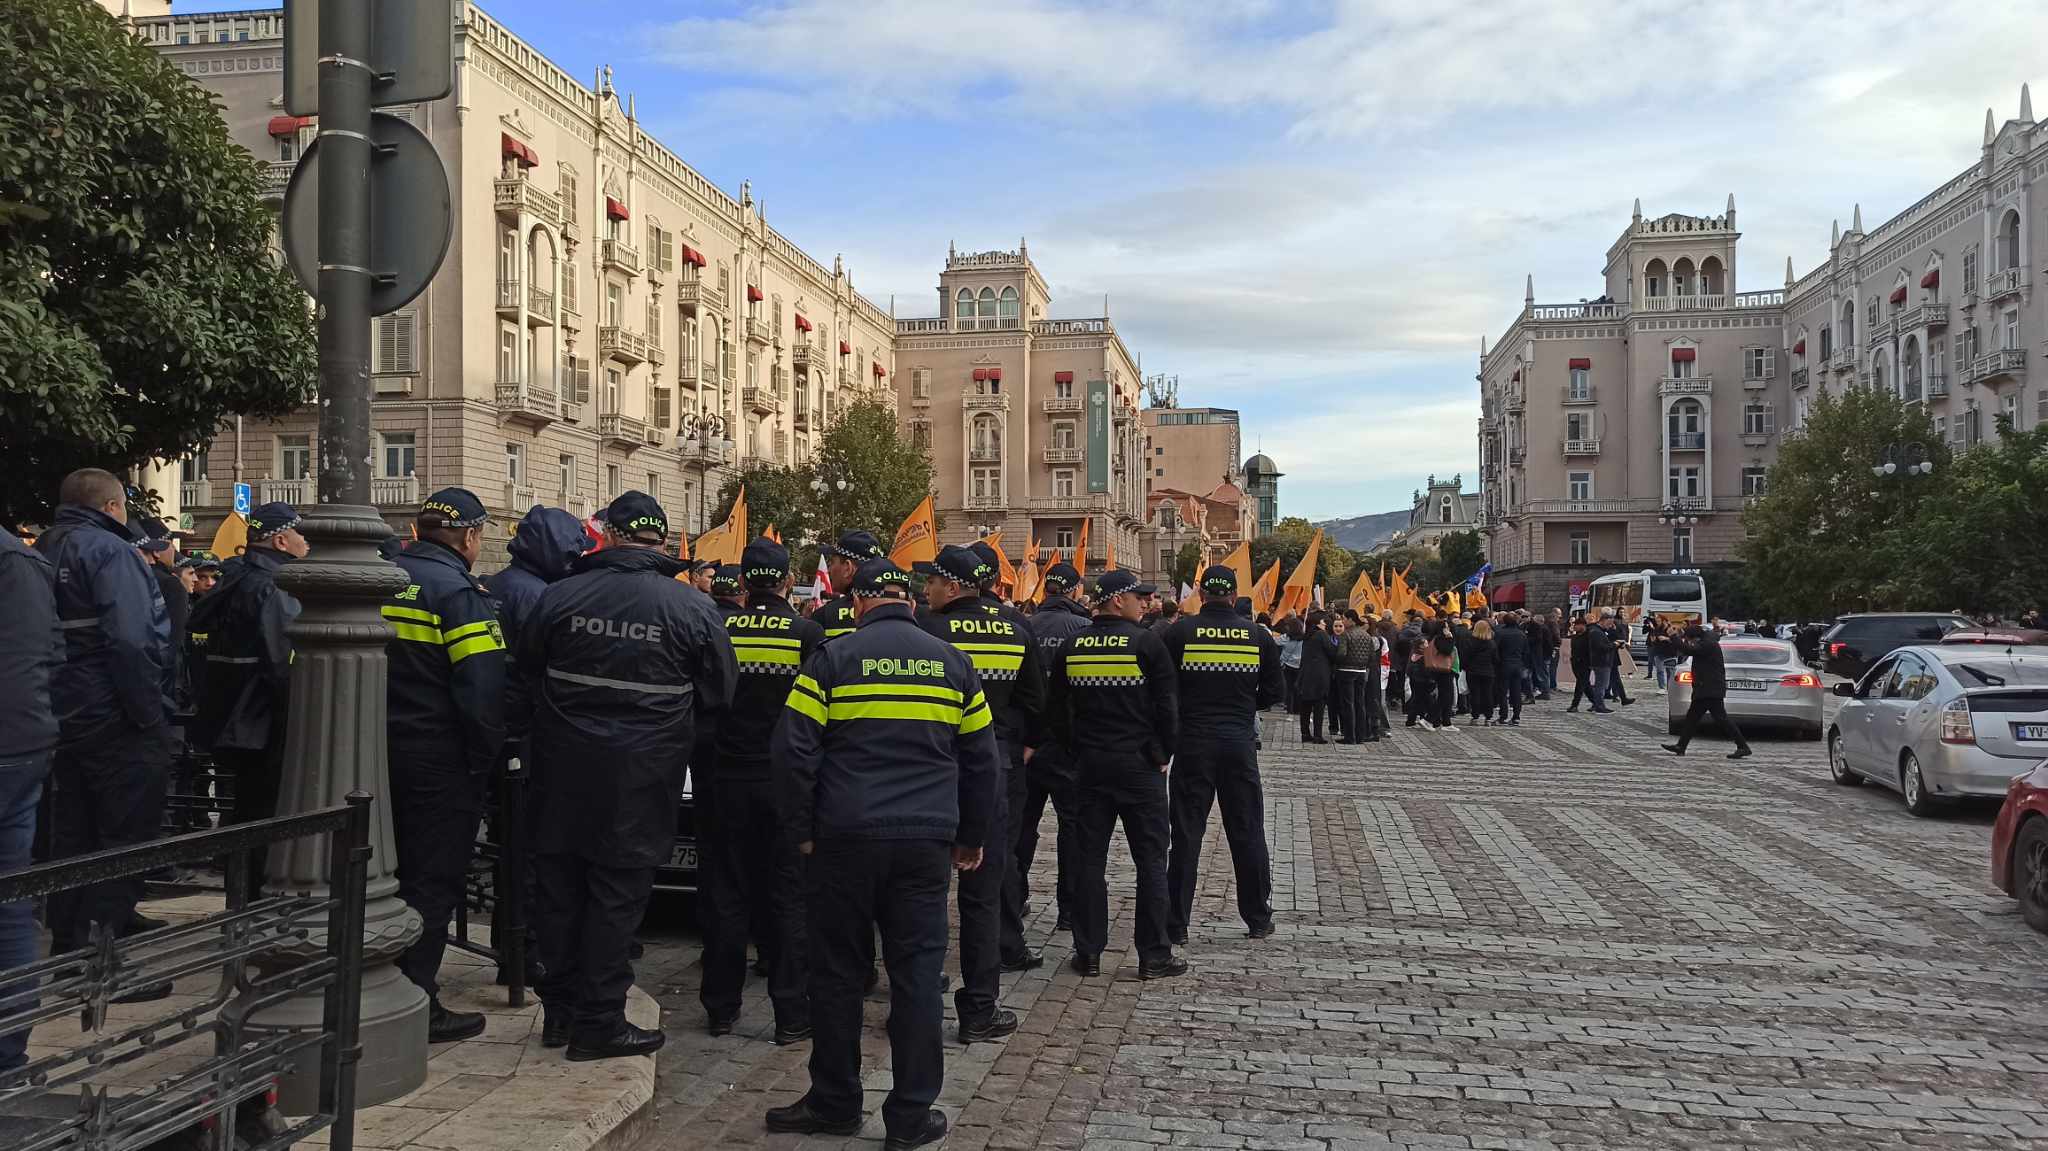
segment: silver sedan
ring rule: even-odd
[[[1781,727],[1796,731],[1802,739],[1819,739],[1824,725],[1824,697],[1820,679],[1799,660],[1793,643],[1752,635],[1726,637],[1720,645],[1726,669],[1727,689],[1724,705],[1731,719],[1743,729]],[[1691,663],[1688,659],[1680,668],[1668,696],[1669,730],[1675,735],[1692,701]]]
[[[1854,786],[1868,779],[1899,791],[1913,815],[1927,815],[1945,799],[2004,796],[2012,777],[2025,773],[2048,756],[2048,652],[2037,647],[1907,646],[1886,655],[1855,682],[1838,684],[1833,691],[1845,698],[1828,731],[1829,770],[1837,783]]]

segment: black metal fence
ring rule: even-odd
[[[457,906],[451,946],[496,962],[507,989],[509,1006],[524,1007],[526,998],[528,873],[527,796],[529,773],[518,759],[511,759],[499,776],[497,789],[465,878],[465,899]],[[471,936],[471,914],[488,915],[492,934],[488,944]]]
[[[342,805],[53,862],[0,877],[0,903],[23,901],[171,867],[218,860],[227,881],[227,908],[217,914],[124,937],[95,930],[91,946],[0,973],[0,1035],[17,1033],[75,1015],[88,1038],[75,1046],[38,1057],[0,1077],[0,1145],[12,1151],[138,1151],[177,1137],[201,1151],[264,1151],[289,1145],[325,1128],[333,1151],[352,1149],[367,865],[369,859],[370,797],[356,792]],[[246,897],[249,852],[314,835],[328,835],[328,894],[286,894],[250,902]],[[151,997],[162,985],[211,973],[218,976],[207,990],[141,1022],[114,1022],[109,1009],[124,999]],[[266,1008],[317,989],[324,999],[319,1031],[252,1031],[245,1022]],[[318,1113],[288,1122],[269,1106],[276,1081],[307,1066],[318,1060]],[[110,1071],[172,1053],[183,1044],[188,1058],[151,1063],[166,1072],[143,1088],[109,1085]],[[316,925],[325,932],[324,948],[307,957]],[[191,1054],[211,1038],[210,1054]]]

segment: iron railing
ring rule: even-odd
[[[490,809],[466,873],[465,899],[457,904],[451,946],[497,963],[500,981],[508,987],[508,1004],[515,1008],[526,1005],[526,951],[529,856],[526,831],[529,772],[518,758],[511,758],[499,776],[496,805]],[[490,944],[469,937],[471,912],[488,916],[491,927]]]
[[[203,1151],[275,1151],[326,1129],[332,1151],[352,1151],[353,1138],[371,798],[358,791],[346,804],[47,863],[0,877],[0,905],[216,859],[227,881],[227,907],[219,913],[121,938],[95,928],[89,947],[0,972],[0,1034],[12,1034],[76,1015],[88,1039],[0,1075],[0,1141],[13,1151],[132,1151],[188,1132]],[[247,900],[249,855],[276,843],[327,834],[329,891]],[[141,1022],[110,1027],[109,1006],[135,993],[212,971],[220,977],[201,997]],[[210,1037],[214,1052],[137,1090],[107,1084],[108,1072]],[[317,1111],[294,1121],[279,1116],[269,1102],[272,1090],[307,1059],[319,1060]],[[323,995],[319,1030],[247,1031],[250,1016],[314,989]],[[324,955],[293,963],[315,930],[325,931]]]

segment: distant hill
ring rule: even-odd
[[[1405,529],[1410,516],[1410,508],[1374,514],[1319,522],[1313,525],[1323,530],[1328,538],[1338,545],[1353,551],[1365,551],[1385,541],[1396,531]]]

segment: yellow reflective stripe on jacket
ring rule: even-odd
[[[448,653],[451,664],[457,664],[474,655],[506,650],[506,645],[496,633],[488,632],[448,644]]]
[[[992,713],[982,692],[977,691],[972,700],[962,714],[958,724],[959,734],[972,734],[989,726],[992,722]]]
[[[801,666],[801,653],[798,649],[769,645],[757,646],[743,640],[735,640],[733,645],[736,661],[744,667],[748,665],[773,667],[779,669],[794,669]]]
[[[826,706],[814,693],[794,687],[785,701],[787,709],[805,717],[822,726],[827,722]]]
[[[440,645],[445,641],[439,626],[439,615],[421,610],[385,604],[381,609],[383,617],[392,627],[398,639],[414,642]]]
[[[826,697],[825,693],[813,677],[807,674],[801,674],[793,681],[792,690],[807,693],[822,703]]]
[[[761,647],[780,647],[796,650],[801,648],[802,640],[795,638],[788,638],[769,636],[735,634],[730,636],[730,640],[735,646],[746,645]]]
[[[908,697],[946,701],[958,706],[967,702],[964,693],[947,685],[879,682],[863,684],[842,685],[834,689],[833,699],[844,699],[884,697]]]
[[[382,607],[383,616],[388,620],[424,623],[438,626],[442,620],[438,614],[419,609],[387,604]]]
[[[835,700],[827,706],[827,718],[835,722],[859,720],[904,720],[934,722],[957,728],[962,725],[964,709],[956,703],[914,702],[903,700],[870,699],[844,702]]]
[[[999,643],[957,643],[953,645],[967,655],[977,671],[1019,671],[1024,658],[1024,648],[1022,644]]]

